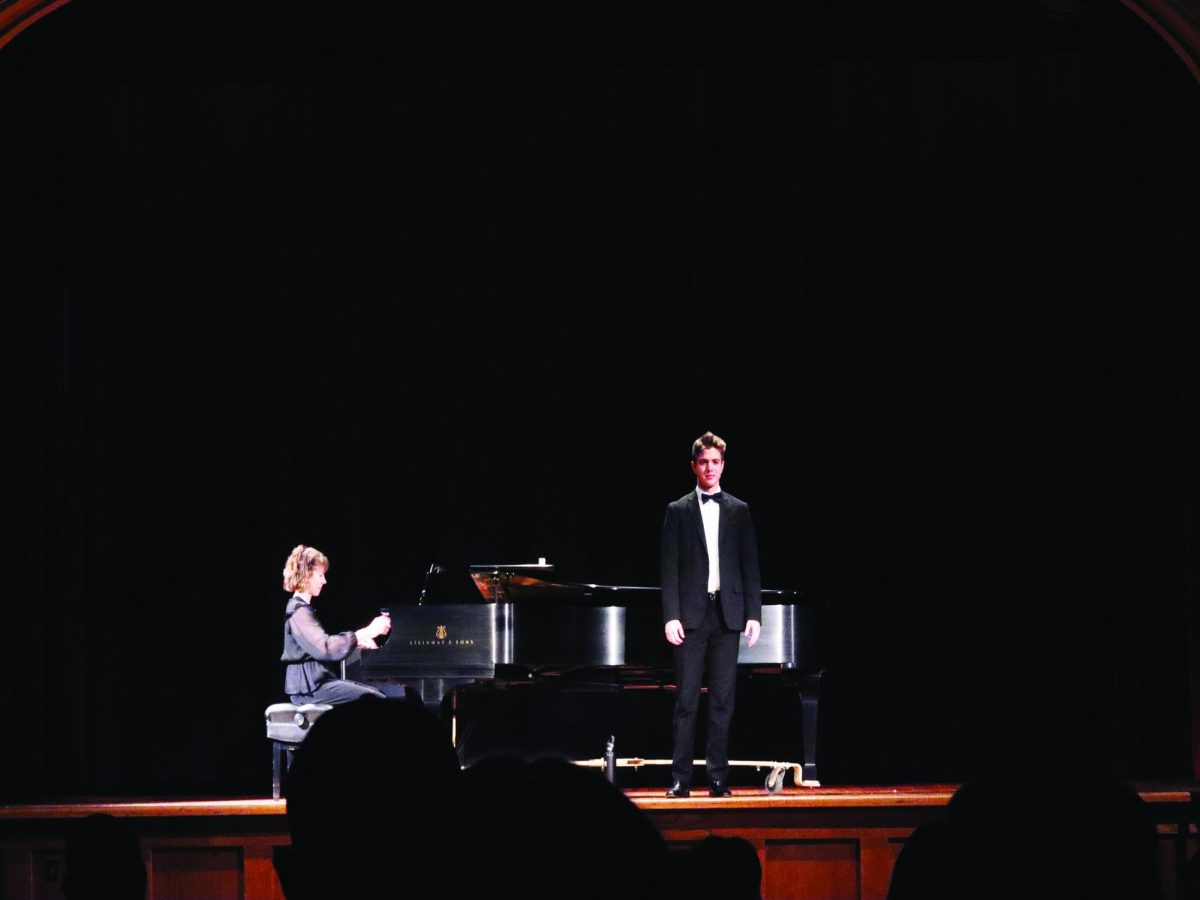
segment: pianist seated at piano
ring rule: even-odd
[[[376,638],[388,633],[392,624],[387,616],[379,615],[368,625],[358,630],[327,634],[312,607],[326,583],[329,559],[317,549],[300,544],[294,548],[286,561],[283,573],[283,589],[293,593],[286,605],[282,660],[286,665],[284,689],[292,703],[300,705],[308,703],[342,704],[367,696],[383,697],[383,693],[370,686],[342,679],[332,666],[349,656],[356,648],[377,649]]]

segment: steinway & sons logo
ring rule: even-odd
[[[476,642],[471,638],[467,638],[449,639],[449,631],[446,625],[440,624],[435,627],[434,640],[410,639],[409,646],[453,646],[457,647],[470,646],[474,646]]]

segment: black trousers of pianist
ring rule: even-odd
[[[673,749],[672,780],[687,787],[692,783],[696,725],[705,671],[708,673],[708,710],[705,758],[709,782],[727,782],[729,770],[729,736],[734,707],[740,632],[727,627],[720,613],[719,593],[709,593],[704,619],[699,627],[686,631],[683,643],[673,648],[677,685],[677,693],[673,724]]]
[[[291,695],[289,699],[295,704],[300,705],[311,703],[336,705],[351,702],[365,696],[384,698],[384,694],[376,688],[356,682],[340,679],[331,679],[320,684],[312,694]]]

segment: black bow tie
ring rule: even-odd
[[[723,495],[722,492],[718,492],[711,494],[701,494],[702,504],[711,501],[717,502],[719,504]]]

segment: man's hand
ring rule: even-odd
[[[747,620],[744,635],[748,638],[747,647],[753,647],[760,635],[761,631],[761,625],[759,621],[753,620]]]
[[[677,646],[682,644],[684,640],[684,630],[680,620],[674,619],[666,623],[664,629],[666,638],[669,643]]]

